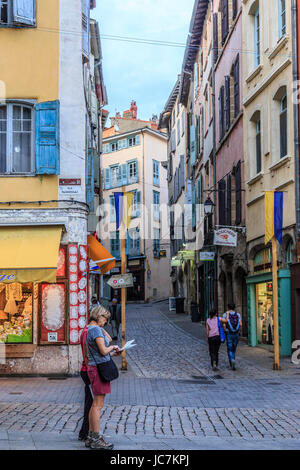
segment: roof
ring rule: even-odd
[[[187,40],[184,58],[182,68],[182,80],[180,90],[180,99],[182,104],[186,105],[189,91],[190,77],[193,71],[194,65],[198,52],[201,41],[204,23],[209,3],[209,0],[195,0],[195,2],[191,21],[190,26],[189,34]]]
[[[148,132],[157,136],[158,137],[162,138],[165,140],[167,139],[167,135],[154,129],[147,127],[142,128],[123,133],[122,134],[120,133],[116,134],[115,132],[112,134],[105,136],[109,132],[105,132],[111,129],[115,130],[113,126],[112,128],[106,129],[103,132],[103,141],[113,140],[115,138],[123,138],[127,136],[134,135],[138,133],[144,132]]]
[[[172,111],[176,102],[180,90],[181,76],[182,75],[179,75],[176,83],[170,95],[163,111],[160,116],[158,128],[159,129],[166,127],[166,124],[170,117]]]

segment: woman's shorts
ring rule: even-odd
[[[99,376],[98,371],[96,366],[90,366],[89,364],[88,369],[88,374],[91,384],[92,391],[94,395],[103,395],[110,394],[111,392],[111,387],[110,382],[102,382]]]

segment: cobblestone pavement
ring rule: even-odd
[[[209,367],[209,359],[206,342],[198,324],[192,325],[181,318],[182,328],[171,319],[165,304],[152,306],[130,305],[127,312],[127,339],[135,339],[138,346],[128,351],[129,371],[120,373],[120,378],[112,384],[112,394],[107,396],[101,418],[101,427],[106,436],[112,436],[117,449],[170,449],[231,448],[300,448],[300,397],[299,366],[291,367],[287,359],[284,363],[284,371],[272,372],[270,352],[251,348],[241,342],[239,346],[238,369],[235,373],[228,368],[225,346],[221,352],[220,371],[214,375]],[[57,448],[76,449],[82,448],[82,443],[77,441],[77,434],[82,422],[83,400],[83,385],[79,377],[62,380],[44,378],[1,378],[0,380],[0,448],[31,449]]]

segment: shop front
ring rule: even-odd
[[[253,274],[248,276],[246,280],[248,292],[248,341],[250,346],[268,345],[273,352],[274,335],[273,288],[271,266],[271,255],[270,250],[266,249],[259,253],[254,260]],[[291,354],[292,335],[291,330],[291,277],[289,268],[284,270],[278,270],[278,274],[279,332],[279,337],[280,355],[287,356]]]

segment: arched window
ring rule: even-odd
[[[261,113],[259,110],[255,112],[250,120],[250,124],[249,147],[248,151],[251,156],[250,167],[250,172],[252,177],[256,176],[256,175],[262,171],[262,128]]]
[[[280,158],[282,158],[286,156],[288,152],[288,147],[287,149],[288,144],[287,137],[287,96],[285,93],[280,102]]]

